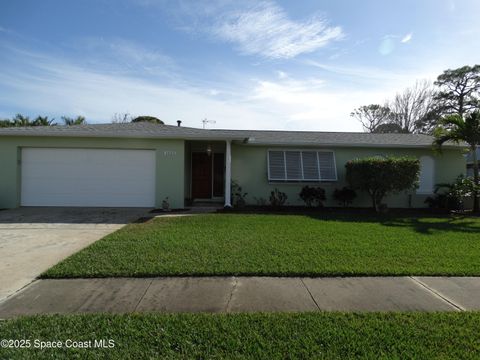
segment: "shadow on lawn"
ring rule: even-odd
[[[419,233],[424,234],[431,235],[438,231],[449,232],[477,233],[480,237],[480,228],[479,223],[471,220],[467,221],[464,217],[460,218],[456,217],[457,218],[449,217],[451,218],[436,219],[433,221],[430,219],[415,218],[393,219],[381,221],[382,225],[393,227],[408,227]],[[461,219],[465,221],[457,222]]]
[[[417,209],[393,209],[384,214],[379,214],[369,209],[347,208],[348,209],[330,208],[311,209],[293,208],[289,209],[286,207],[282,209],[249,208],[238,211],[228,211],[234,213],[264,215],[289,215],[306,216],[313,219],[328,221],[332,221],[370,223],[378,223],[388,227],[397,227],[410,228],[417,232],[422,234],[431,235],[438,231],[449,232],[476,233],[480,235],[480,218],[477,216],[454,215],[446,213],[438,213],[427,210]]]

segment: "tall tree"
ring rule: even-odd
[[[440,90],[435,97],[442,105],[442,110],[443,114],[456,114],[463,116],[470,111],[479,108],[480,102],[480,65],[466,66],[452,70],[450,69],[443,72],[437,79],[434,84],[438,86]]]
[[[428,80],[416,81],[414,86],[407,88],[402,92],[396,94],[389,106],[393,114],[391,122],[398,125],[402,130],[403,133],[418,133],[429,132],[434,127],[432,123],[436,120],[431,116],[435,113],[436,104],[434,97],[434,90],[432,85]]]
[[[365,132],[369,132],[371,133],[376,132],[377,128],[381,125],[388,123],[391,118],[392,114],[388,106],[384,105],[384,106],[377,104],[370,104],[372,105],[361,106],[355,109],[350,115],[356,119],[361,122]]]
[[[66,116],[62,116],[62,120],[64,121],[64,124],[69,126],[74,125],[86,125],[87,123],[85,117],[81,116],[77,116],[76,118],[71,118]]]
[[[479,195],[477,189],[479,182],[479,167],[476,149],[480,144],[480,110],[468,113],[464,118],[458,114],[448,115],[440,120],[440,124],[436,129],[434,134],[435,136],[434,145],[440,148],[445,142],[450,141],[457,143],[461,142],[465,142],[468,144],[473,156],[474,185],[476,185],[473,190],[474,203],[473,212],[479,212]]]

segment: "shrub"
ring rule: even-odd
[[[385,196],[390,193],[396,193],[401,191],[415,188],[417,184],[420,167],[418,159],[406,157],[391,157],[387,158],[371,157],[370,158],[358,159],[347,162],[346,167],[346,177],[348,182],[353,189],[367,192],[371,197],[373,209],[378,212],[383,208],[382,201]]]
[[[323,201],[326,200],[325,190],[323,188],[319,187],[314,187],[304,186],[299,194],[299,196],[305,203],[308,207],[310,207],[314,204],[315,204],[319,207],[323,207]]]
[[[271,191],[270,197],[269,199],[271,206],[277,207],[282,206],[284,205],[287,199],[287,195],[283,192],[279,191],[276,187],[273,191]]]
[[[245,199],[248,194],[249,193],[243,192],[242,188],[236,181],[232,181],[231,184],[232,204],[235,207],[243,207],[247,204]]]
[[[428,197],[425,201],[430,208],[434,208],[450,210],[458,210],[463,209],[465,198],[471,198],[476,190],[477,194],[480,190],[480,185],[476,185],[473,178],[460,175],[454,183],[449,184],[447,183],[437,184],[434,192],[436,196],[432,197]],[[444,192],[439,193],[440,189],[444,189]]]
[[[345,207],[349,206],[357,195],[355,191],[355,190],[352,189],[347,187],[343,187],[342,189],[335,189],[333,195],[335,200],[336,200]]]

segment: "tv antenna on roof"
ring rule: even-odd
[[[217,122],[214,120],[209,120],[206,118],[205,117],[202,121],[203,125],[203,129],[205,129],[207,124],[214,124]]]

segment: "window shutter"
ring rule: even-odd
[[[302,151],[303,174],[303,179],[305,180],[316,181],[320,180],[318,164],[317,157],[317,152],[313,151]]]
[[[301,159],[301,155],[300,151],[286,151],[285,154],[286,165],[287,179],[290,180],[302,180],[302,172]]]
[[[318,161],[320,172],[321,180],[336,180],[336,172],[333,152],[323,152],[319,151],[318,154]]]
[[[268,151],[269,169],[269,179],[274,180],[285,180],[285,166],[284,151]]]

